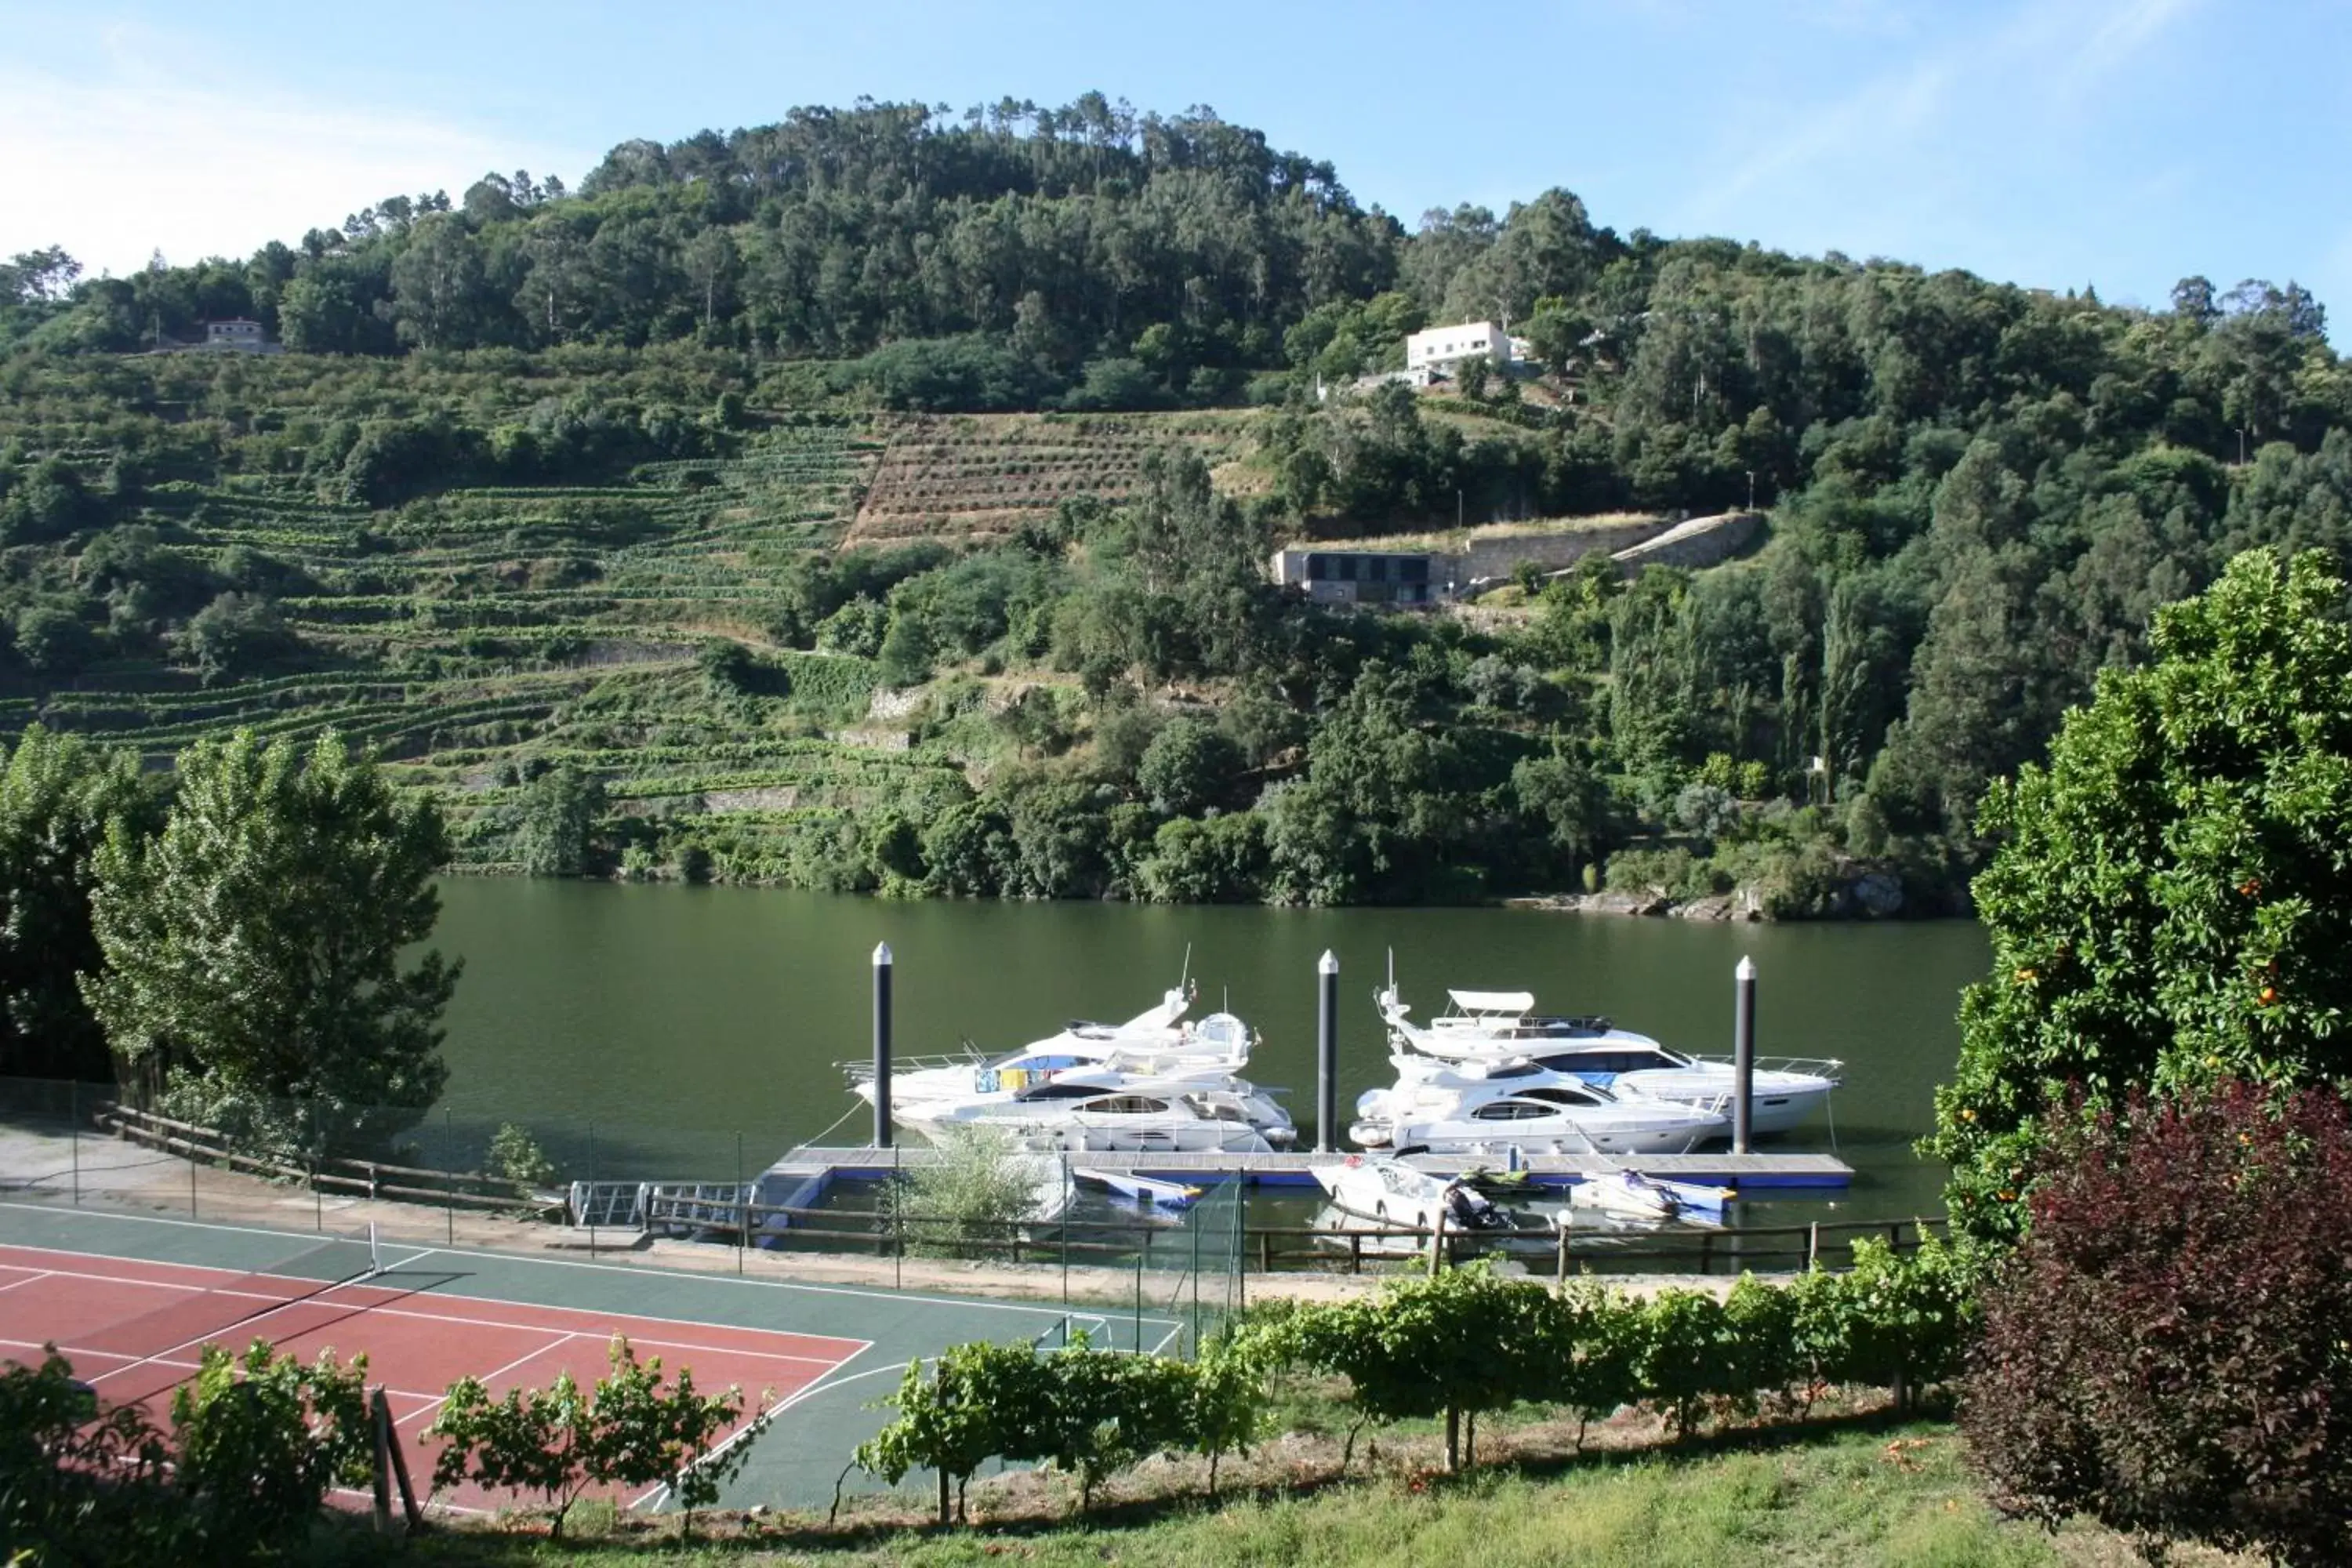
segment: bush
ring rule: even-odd
[[[168,1456],[165,1445],[137,1406],[117,1406],[100,1413],[89,1387],[75,1379],[69,1363],[49,1346],[37,1368],[11,1363],[0,1372],[0,1558],[9,1562],[182,1562],[194,1553],[184,1514],[171,1505],[163,1487]]]
[[[1019,1152],[1010,1132],[982,1124],[943,1127],[934,1140],[940,1160],[900,1175],[885,1189],[884,1201],[895,1228],[904,1227],[910,1250],[941,1256],[982,1257],[1004,1241],[1010,1228],[1037,1213],[1036,1170],[1032,1159]]]
[[[615,1337],[608,1350],[610,1372],[584,1394],[567,1372],[543,1392],[516,1387],[494,1403],[480,1381],[467,1376],[452,1384],[426,1435],[445,1439],[434,1473],[435,1489],[452,1488],[470,1479],[490,1489],[539,1495],[551,1509],[551,1535],[560,1540],[567,1515],[589,1485],[610,1484],[636,1489],[665,1482],[686,1512],[685,1529],[690,1533],[694,1508],[709,1505],[750,1456],[750,1437],[771,1418],[765,1403],[740,1441],[720,1453],[712,1449],[741,1414],[745,1401],[740,1387],[715,1395],[699,1393],[687,1366],[664,1388],[659,1357],[640,1363],[625,1338]]]
[[[2258,1550],[2283,1563],[2340,1562],[2352,1505],[2352,1356],[2344,1336],[2352,1318],[2352,1125],[2339,1096],[2314,1089],[2280,1100],[2241,1081],[2168,1104],[2139,1100],[2088,1121],[2061,1106],[2044,1111],[2053,1131],[2022,1242],[1984,1292],[1984,1321],[1963,1388],[1960,1426],[2001,1504],[2053,1526],[2078,1511],[2153,1543],[2196,1541],[2226,1550]]]
[[[172,1402],[173,1479],[203,1535],[217,1547],[289,1542],[306,1532],[331,1488],[366,1486],[373,1474],[373,1440],[364,1391],[365,1356],[341,1366],[330,1350],[307,1367],[291,1352],[279,1357],[266,1341],[256,1340],[241,1358],[215,1344],[203,1347],[195,1377],[174,1392]]]
[[[557,1169],[543,1149],[526,1129],[513,1123],[502,1123],[492,1136],[487,1151],[486,1173],[526,1189],[548,1186],[557,1179]]]

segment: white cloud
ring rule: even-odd
[[[245,257],[270,238],[292,241],[389,194],[447,189],[454,197],[486,170],[523,168],[573,175],[590,161],[573,151],[534,146],[402,111],[288,95],[246,80],[217,65],[165,70],[117,50],[100,79],[85,80],[0,64],[0,255],[51,244],[62,244],[91,274],[136,270],[158,248],[175,264],[215,255]]]
[[[2030,147],[2036,137],[2053,136],[2116,75],[2202,0],[2021,0],[2004,17],[1956,24],[1837,98],[1807,106],[1759,100],[1743,106],[1718,176],[1696,191],[1682,213],[1686,230],[1750,231],[1771,212],[1815,211],[1826,202],[1852,220],[1857,211],[1954,215],[1973,195],[1990,140],[2010,139]]]

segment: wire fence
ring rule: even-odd
[[[1528,1274],[1781,1272],[1847,1266],[1864,1237],[1906,1252],[1943,1224],[1935,1218],[1838,1219],[1775,1226],[1620,1227],[1595,1222],[1563,1204],[1550,1226],[1497,1242],[1472,1232],[1448,1235],[1259,1194],[1240,1177],[1190,1173],[1192,1184],[1139,1180],[1109,1155],[1055,1156],[1027,1218],[972,1217],[917,1212],[890,1194],[932,1155],[923,1150],[780,1151],[774,1135],[550,1117],[509,1121],[439,1109],[352,1108],[289,1101],[233,1105],[211,1125],[173,1116],[114,1086],[0,1078],[0,1198],[278,1227],[304,1222],[321,1232],[371,1218],[402,1239],[494,1247],[572,1247],[590,1257],[644,1262],[651,1240],[697,1243],[692,1257],[667,1248],[660,1260],[745,1270],[757,1258],[809,1254],[863,1260],[898,1284],[927,1265],[987,1266],[1058,1275],[1065,1302],[1087,1301],[1122,1344],[1134,1336],[1094,1308],[1113,1293],[1125,1300],[1135,1335],[1145,1315],[1180,1318],[1191,1342],[1246,1303],[1249,1276],[1305,1272],[1370,1274],[1500,1249]]]

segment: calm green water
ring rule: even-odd
[[[896,953],[897,1048],[902,1055],[948,1050],[966,1040],[1004,1050],[1051,1033],[1069,1017],[1123,1018],[1150,1006],[1190,959],[1202,1015],[1224,1003],[1265,1035],[1251,1078],[1292,1089],[1291,1108],[1311,1141],[1316,959],[1328,947],[1341,962],[1341,1112],[1391,1073],[1371,996],[1392,949],[1402,992],[1424,1017],[1443,1005],[1445,988],[1532,988],[1548,1011],[1596,1012],[1688,1049],[1729,1051],[1734,963],[1745,952],[1759,965],[1759,1045],[1764,1054],[1838,1056],[1849,1062],[1848,1086],[1835,1098],[1835,1148],[1860,1173],[1843,1207],[1863,1218],[1937,1212],[1940,1174],[1908,1152],[1931,1118],[1931,1091],[1955,1059],[1957,992],[1988,963],[1983,935],[1969,922],[1765,927],[1484,910],[1329,910],[880,900],[779,890],[460,879],[446,882],[438,944],[467,965],[449,1016],[448,1140],[467,1144],[499,1120],[529,1124],[576,1174],[727,1178],[739,1156],[752,1173],[856,1110],[828,1141],[863,1142],[871,1124],[832,1064],[867,1054],[871,949],[886,940]],[[1778,1147],[1828,1149],[1832,1129],[1819,1122]]]

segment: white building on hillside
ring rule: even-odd
[[[1445,374],[1461,362],[1475,357],[1484,357],[1498,367],[1507,366],[1514,359],[1514,342],[1496,321],[1476,321],[1432,328],[1410,334],[1406,340],[1406,372],[1415,384],[1425,384],[1433,374]]]

